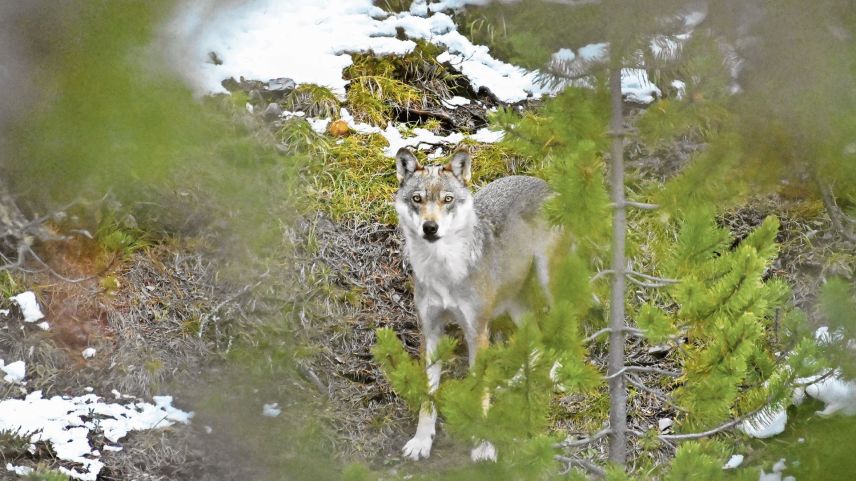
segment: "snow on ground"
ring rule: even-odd
[[[264,80],[287,77],[299,83],[312,83],[329,87],[340,96],[344,95],[346,82],[341,71],[352,63],[350,53],[371,51],[377,54],[404,54],[413,50],[415,39],[424,39],[445,48],[437,60],[450,63],[467,77],[474,89],[485,87],[503,102],[511,103],[556,92],[538,85],[538,71],[529,71],[494,58],[486,46],[475,45],[459,32],[451,17],[443,12],[470,4],[484,4],[486,0],[447,0],[427,4],[423,1],[415,1],[409,12],[390,14],[373,5],[371,0],[255,0],[239,5],[213,7],[205,2],[191,3],[178,12],[167,30],[172,57],[189,81],[201,93],[225,91],[220,82],[228,77]],[[645,72],[628,70],[621,77],[627,80],[626,93],[629,99],[645,103],[660,93],[648,80]],[[588,59],[606,56],[607,44],[599,43],[579,49],[579,57]],[[395,37],[400,28],[409,39],[401,40]]]
[[[131,431],[152,429],[170,426],[176,423],[189,423],[193,414],[172,407],[172,396],[155,396],[152,404],[137,400],[126,404],[108,403],[92,393],[77,397],[57,396],[47,399],[43,398],[41,391],[34,391],[22,399],[7,399],[0,402],[0,431],[10,431],[28,435],[31,443],[45,442],[50,444],[58,459],[78,464],[74,469],[60,468],[62,472],[76,479],[87,481],[95,481],[104,464],[99,460],[100,453],[91,446],[88,436],[95,432],[103,433],[104,438],[113,443],[117,442]],[[7,465],[7,469],[19,472],[23,468]]]
[[[91,446],[89,438],[92,433],[101,433],[110,443],[116,443],[131,431],[166,427],[177,423],[189,423],[193,414],[172,407],[172,396],[154,396],[152,404],[114,391],[114,395],[125,403],[108,403],[94,393],[76,397],[56,396],[48,399],[44,398],[41,390],[28,393],[23,399],[0,399],[0,431],[15,432],[27,437],[31,443],[43,442],[50,444],[56,458],[77,465],[72,469],[60,467],[62,472],[76,479],[87,481],[95,481],[104,464],[99,460],[100,453]],[[44,317],[33,293],[28,291],[10,298],[20,307],[25,322],[35,322]],[[25,384],[26,364],[20,360],[7,364],[0,358],[0,370],[5,374],[4,381],[14,383]],[[6,464],[6,470],[21,475],[27,475],[31,468]],[[95,349],[89,348],[81,352],[84,357],[95,355]],[[104,450],[118,450],[121,446],[105,446]],[[83,390],[91,392],[92,387]],[[36,448],[31,445],[31,453]]]

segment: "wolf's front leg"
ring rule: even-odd
[[[421,407],[415,435],[408,441],[402,449],[404,456],[414,460],[428,458],[433,444],[437,414],[433,401],[427,401]],[[424,341],[424,352],[427,368],[426,368],[429,386],[429,393],[433,395],[439,387],[441,372],[440,361],[435,358],[442,331],[441,323],[423,322],[421,327]],[[427,316],[421,318],[427,319]]]
[[[467,322],[468,328],[464,338],[467,342],[469,362],[470,370],[474,367],[478,353],[489,347],[489,331],[487,322],[480,322],[478,318],[474,317]],[[471,450],[471,458],[474,462],[489,461],[497,462],[497,454],[495,446],[491,442],[484,440],[476,440],[476,447]],[[482,405],[483,413],[486,417],[490,407],[490,394],[486,388],[482,398]]]

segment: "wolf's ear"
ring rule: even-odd
[[[403,147],[396,153],[396,170],[397,178],[400,184],[417,170],[421,170],[422,168],[414,154],[407,147]]]
[[[455,152],[449,163],[445,166],[445,170],[452,172],[454,176],[460,180],[465,184],[469,184],[471,177],[471,165],[472,161],[468,151],[462,149]]]

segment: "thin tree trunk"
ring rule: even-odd
[[[623,103],[621,88],[621,67],[611,67],[609,75],[611,106],[611,134],[613,138],[611,158],[611,195],[614,208],[612,242],[612,261],[613,279],[610,308],[610,333],[607,372],[610,377],[623,369],[625,358],[625,272],[626,208],[625,204],[623,152],[624,148]],[[609,378],[610,410],[609,460],[621,466],[626,464],[626,435],[627,431],[626,406],[627,395],[624,375],[620,374]]]

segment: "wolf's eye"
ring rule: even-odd
[[[453,202],[454,198],[452,195],[446,195],[443,200],[444,200],[445,203],[449,203]]]
[[[412,199],[412,200],[414,203],[418,203],[422,202],[422,196],[419,194],[413,194]]]

